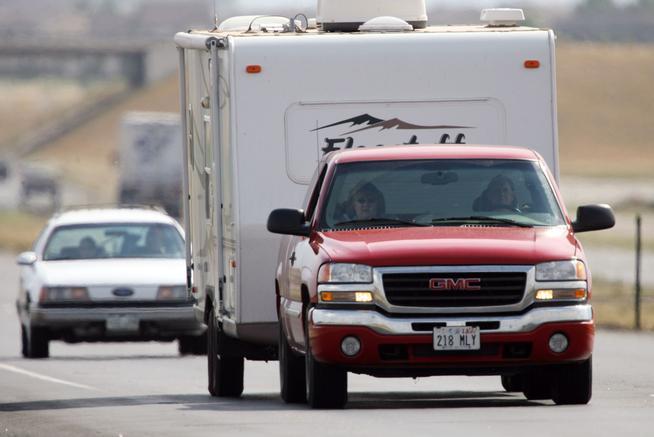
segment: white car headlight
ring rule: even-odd
[[[578,260],[569,260],[565,261],[557,261],[538,264],[536,267],[536,281],[571,281],[586,280],[587,278],[586,268],[583,262]]]
[[[319,271],[318,278],[318,283],[372,283],[372,269],[370,266],[357,264],[332,263],[322,265]]]
[[[188,298],[188,294],[187,290],[185,286],[160,286],[158,290],[157,296],[157,300],[185,300]]]
[[[87,288],[83,287],[43,287],[41,290],[39,300],[41,302],[59,302],[88,301],[89,297]]]

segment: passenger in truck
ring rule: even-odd
[[[369,182],[364,182],[356,185],[351,191],[347,201],[342,204],[336,214],[337,220],[341,222],[348,221],[369,220],[373,218],[382,218],[385,212],[385,200],[383,195],[379,189],[373,184]]]
[[[482,193],[473,203],[473,211],[500,211],[505,210],[519,212],[517,199],[513,182],[510,178],[500,174],[494,177],[489,183],[487,187]]]

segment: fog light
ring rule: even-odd
[[[568,348],[569,342],[567,338],[564,334],[560,333],[556,333],[551,336],[549,340],[549,346],[550,350],[556,353],[562,353]]]
[[[355,356],[359,353],[361,348],[361,344],[358,338],[352,336],[348,336],[343,339],[341,343],[341,347],[342,351],[346,356],[351,357]]]

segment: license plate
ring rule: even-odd
[[[106,321],[106,327],[107,331],[118,332],[139,332],[139,320],[136,316],[130,315],[114,315],[108,317]]]
[[[480,331],[479,327],[471,326],[459,326],[457,327],[448,327],[434,328],[434,350],[440,351],[463,350],[480,350]]]

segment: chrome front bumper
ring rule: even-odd
[[[499,327],[495,329],[483,329],[482,332],[497,333],[511,333],[530,332],[542,325],[550,323],[567,322],[585,322],[592,321],[593,314],[591,305],[571,305],[571,306],[535,308],[523,314],[508,316],[494,316],[490,314],[482,316],[466,317],[421,317],[417,318],[407,317],[389,317],[372,310],[350,310],[312,309],[309,314],[310,319],[315,326],[362,326],[367,327],[380,334],[389,335],[399,335],[424,334],[424,332],[414,330],[412,324],[416,323],[427,324],[445,324],[445,326],[464,326],[468,323],[475,322],[499,322]]]
[[[195,318],[193,307],[189,305],[182,307],[115,307],[61,308],[47,308],[35,307],[30,310],[30,321],[37,326],[58,326],[73,325],[81,323],[104,322],[110,317],[121,316],[130,316],[138,318],[141,322],[154,322],[162,324],[184,325],[202,327],[202,323]]]

